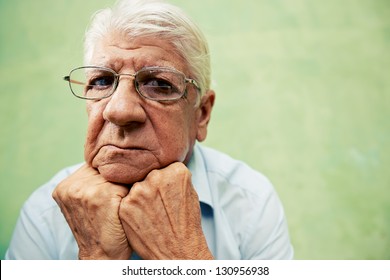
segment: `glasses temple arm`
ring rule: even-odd
[[[66,76],[63,78],[66,82],[67,81],[71,83],[82,85],[84,85],[86,84],[75,80],[71,80],[70,77],[71,76]]]
[[[186,82],[187,82],[195,86],[197,89],[198,90],[200,91],[201,89],[196,81],[197,80],[186,78]]]

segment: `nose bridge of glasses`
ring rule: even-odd
[[[136,75],[135,73],[131,74],[133,73],[115,73],[116,79],[116,84],[114,89],[113,90],[115,91],[119,85],[119,83],[121,79],[122,76],[135,79]]]
[[[121,76],[125,76],[135,78],[136,74],[134,72],[133,74],[129,73],[118,73],[120,74],[116,74],[116,75],[119,80]]]
[[[129,81],[125,82],[124,86],[126,87],[131,86],[129,87],[134,87],[135,90],[139,93],[136,83],[135,84],[136,73],[115,73],[116,81],[116,82],[113,89],[112,87],[112,95],[118,89],[121,79],[122,75],[124,78],[129,77],[127,78],[132,78],[133,83],[132,83]]]

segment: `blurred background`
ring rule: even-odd
[[[390,259],[390,126],[390,4],[389,0],[323,1],[301,0],[200,0],[196,1],[172,0],[194,18],[202,28],[210,44],[214,85],[217,97],[208,138],[204,145],[216,148],[248,163],[271,179],[284,204],[297,259]],[[114,0],[58,0],[14,1],[0,0],[0,232],[0,258],[3,258],[22,204],[35,189],[47,181],[61,168],[83,161],[83,146],[86,124],[84,102],[73,97],[66,83],[62,79],[73,67],[82,65],[82,43],[84,31],[94,11],[112,4]]]

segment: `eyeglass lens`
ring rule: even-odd
[[[173,100],[181,98],[185,92],[186,84],[184,74],[170,69],[154,67],[155,68],[146,68],[139,71],[134,75],[134,83],[137,91],[146,98],[157,100]],[[127,74],[117,74],[113,71],[107,69],[96,67],[82,67],[72,71],[69,78],[72,90],[75,95],[82,98],[91,99],[101,99],[109,96],[115,91],[120,76],[132,76]]]

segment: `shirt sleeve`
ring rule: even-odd
[[[31,204],[31,199],[24,204],[19,217],[8,249],[4,258],[14,260],[20,259],[31,260],[36,259],[40,260],[51,259],[55,259],[53,252],[54,245],[52,241],[53,237],[49,235],[50,231],[47,224],[43,218],[43,215],[39,213],[32,203]]]
[[[261,211],[254,211],[258,215],[252,215],[252,219],[248,224],[245,233],[245,242],[242,249],[244,259],[265,259],[269,260],[276,259],[293,259],[293,248],[290,241],[287,223],[283,208],[281,202],[272,186],[266,198],[260,198],[261,204],[256,202],[256,196],[251,198],[253,205],[257,205],[257,209],[262,207]]]
[[[51,180],[34,191],[24,204],[22,208],[13,233],[9,247],[5,255],[5,259],[43,260],[50,259],[75,259],[77,256],[77,246],[72,235],[69,227],[58,206],[52,197],[52,193],[57,184],[81,166],[83,163],[66,168],[58,172]]]

